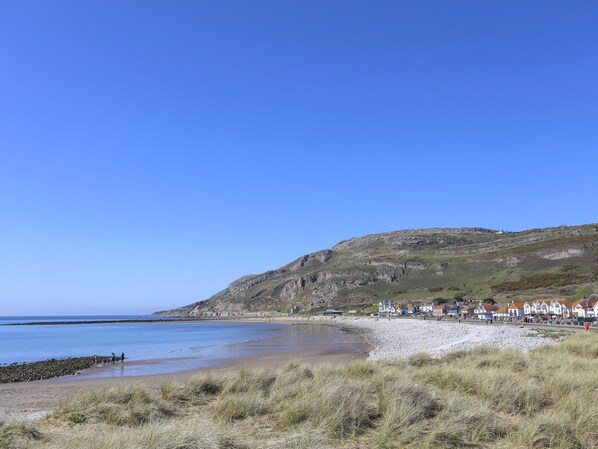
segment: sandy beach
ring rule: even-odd
[[[89,378],[95,374],[102,374],[102,371],[115,369],[111,366],[101,367],[76,375],[31,382],[0,384],[0,420],[5,422],[40,419],[48,415],[65,398],[80,391],[106,388],[123,385],[141,384],[156,388],[165,383],[183,381],[200,372],[220,372],[245,368],[275,367],[294,361],[311,365],[323,363],[340,364],[354,360],[365,359],[372,348],[358,334],[341,332],[327,326],[321,326],[319,320],[317,325],[314,320],[284,320],[289,323],[305,326],[305,332],[316,338],[319,334],[323,337],[318,345],[304,345],[302,341],[286,342],[293,346],[288,352],[274,351],[270,353],[236,358],[212,367],[196,370],[191,370],[168,374],[120,377],[114,376],[109,377]],[[141,362],[144,364],[161,363],[159,360]],[[330,341],[329,337],[334,334],[334,338]]]
[[[304,318],[284,318],[276,321],[308,326],[305,330],[330,336],[330,325],[339,329],[333,342],[321,341],[320,345],[294,349],[289,352],[275,352],[230,360],[215,367],[169,374],[120,377],[92,378],[84,372],[81,376],[70,376],[33,382],[0,385],[0,421],[26,420],[39,419],[49,414],[61,400],[78,391],[141,383],[155,388],[165,383],[185,380],[199,372],[220,372],[233,369],[277,366],[293,361],[313,365],[323,363],[345,363],[357,359],[384,360],[406,357],[423,351],[434,357],[439,357],[452,351],[467,349],[483,344],[499,348],[511,347],[525,350],[546,344],[554,344],[555,340],[542,337],[531,328],[499,324],[487,325],[476,323],[439,322],[434,320],[402,319],[385,320],[368,318],[330,317],[313,317],[308,320]]]

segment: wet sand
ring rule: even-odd
[[[123,385],[140,384],[156,387],[169,382],[186,380],[197,373],[218,372],[243,368],[275,367],[294,361],[311,365],[326,363],[339,364],[354,360],[366,359],[371,348],[359,335],[343,332],[338,326],[328,326],[319,323],[292,321],[303,328],[303,333],[292,333],[293,339],[270,339],[239,344],[239,358],[223,361],[219,365],[167,374],[117,377],[109,373],[109,377],[101,377],[102,373],[111,370],[128,369],[127,362],[122,366],[107,366],[89,370],[80,375],[76,375],[39,381],[0,385],[0,421],[30,420],[42,418],[51,412],[61,400],[77,392]],[[131,368],[137,365],[160,364],[163,360],[131,362]],[[258,355],[255,355],[255,345],[260,346]]]

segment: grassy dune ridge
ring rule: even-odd
[[[305,366],[293,363],[277,368],[200,375],[184,383],[167,384],[158,389],[131,386],[76,395],[62,403],[52,417],[35,425],[0,425],[0,448],[62,448],[119,449],[316,448],[594,448],[598,447],[598,333],[571,336],[556,346],[541,347],[525,353],[517,350],[495,350],[484,346],[468,351],[454,352],[438,360],[422,354],[391,362],[356,362],[341,366]]]

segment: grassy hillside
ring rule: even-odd
[[[486,347],[454,353],[437,360],[422,354],[390,363],[357,362],[342,366],[310,367],[292,364],[280,368],[199,376],[185,383],[164,385],[159,391],[138,386],[81,394],[62,403],[52,418],[35,425],[0,425],[0,448],[145,449],[356,448],[510,448],[598,448],[598,389],[598,333],[573,336],[555,346],[541,347],[526,353],[515,350],[492,350]]]
[[[573,299],[598,290],[598,225],[538,229],[513,233],[474,228],[407,230],[366,236],[341,242],[331,249],[307,255],[281,268],[254,276],[247,276],[232,283],[228,288],[208,299],[167,313],[211,316],[262,311],[287,312],[292,305],[299,305],[304,311],[321,309],[329,306],[348,309],[368,309],[381,300],[425,302],[436,298],[482,300],[491,296],[498,301],[533,298],[553,295]]]

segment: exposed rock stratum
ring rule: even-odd
[[[354,238],[340,242],[332,248],[305,255],[280,268],[260,274],[242,277],[208,299],[186,306],[156,313],[161,314],[205,317],[224,316],[250,316],[262,313],[287,312],[296,304],[303,310],[314,311],[329,307],[367,310],[383,299],[421,303],[435,298],[481,300],[491,296],[498,300],[523,299],[543,295],[555,295],[571,298],[596,291],[598,287],[598,224],[529,230],[521,232],[506,232],[480,228],[438,228],[397,231]]]

